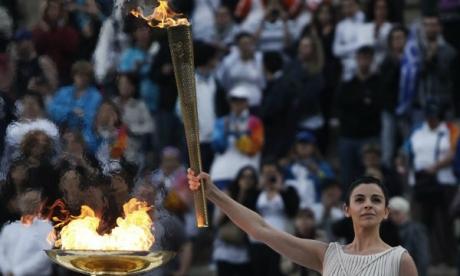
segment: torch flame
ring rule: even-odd
[[[176,13],[169,8],[167,0],[159,0],[159,4],[154,10],[152,14],[145,16],[141,7],[131,11],[131,14],[139,18],[146,20],[151,27],[156,27],[163,28],[172,27],[180,25],[191,25],[186,18],[180,17],[182,15]]]
[[[124,217],[117,218],[117,226],[108,234],[100,235],[97,231],[100,221],[93,210],[89,207],[84,205],[81,208],[81,214],[77,217],[73,218],[60,232],[60,239],[56,241],[55,245],[60,247],[65,250],[115,250],[138,251],[148,251],[154,242],[154,237],[151,231],[153,223],[148,213],[150,207],[144,202],[133,198],[123,205]]]

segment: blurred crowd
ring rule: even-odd
[[[427,275],[428,266],[460,266],[457,250],[460,245],[460,230],[454,226],[460,218],[460,149],[457,145],[460,137],[460,0],[421,1],[416,7],[417,16],[409,21],[405,16],[406,0],[171,0],[171,7],[189,18],[192,24],[196,88],[202,165],[218,186],[237,201],[259,213],[270,225],[304,238],[347,243],[353,239],[352,223],[342,212],[344,191],[356,176],[367,175],[381,179],[390,190],[390,218],[382,224],[382,237],[390,246],[403,245],[413,257],[421,276]],[[109,233],[130,196],[137,196],[153,205],[155,248],[178,251],[178,256],[171,264],[155,271],[154,275],[187,275],[196,262],[207,263],[218,276],[233,275],[317,275],[283,258],[271,249],[244,234],[213,206],[209,206],[211,226],[206,232],[195,228],[193,201],[186,183],[187,151],[173,68],[165,29],[149,27],[144,21],[128,14],[133,7],[154,5],[153,1],[91,0],[0,0],[0,226],[0,269],[3,275],[73,275],[68,271],[51,265],[42,250],[52,247],[45,240],[52,227],[49,219],[56,211],[56,200],[60,199],[70,214],[78,216],[81,204],[89,205],[103,219],[98,233]],[[203,248],[211,251],[203,257]]]

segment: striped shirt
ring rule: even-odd
[[[342,246],[337,243],[330,243],[326,252],[323,267],[323,276],[399,276],[400,263],[403,253],[407,251],[401,246],[394,247],[379,253],[367,255],[358,255],[345,253]]]

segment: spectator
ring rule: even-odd
[[[138,74],[140,80],[139,87],[139,96],[145,103],[152,114],[153,114],[158,110],[159,102],[159,93],[157,85],[150,79],[150,71],[153,59],[159,52],[159,43],[154,40],[152,29],[144,20],[136,18],[130,17],[130,33],[132,41],[131,46],[122,52],[118,66],[118,71],[121,73],[131,73]]]
[[[185,275],[190,267],[193,256],[193,249],[192,240],[199,234],[195,223],[195,215],[192,208],[193,200],[187,186],[186,171],[184,166],[181,161],[181,153],[177,148],[171,147],[167,147],[162,150],[160,164],[160,168],[149,175],[148,183],[151,183],[156,192],[154,205],[159,211],[157,220],[162,221],[172,220],[166,223],[173,223],[182,230],[175,233],[175,228],[169,229],[165,227],[169,224],[165,224],[163,231],[165,231],[163,245],[167,248],[171,246],[176,249],[181,248],[179,255],[179,263],[168,269],[174,271],[183,272]],[[155,233],[161,233],[161,228],[155,229]],[[162,213],[165,208],[169,213]],[[175,235],[179,237],[173,241]],[[169,219],[171,213],[173,218]]]
[[[148,181],[140,185],[136,186],[135,193],[136,198],[146,202],[151,206],[155,206],[155,209],[151,209],[151,215],[153,222],[152,230],[155,237],[155,242],[153,246],[153,250],[164,250],[177,252],[176,257],[168,262],[168,263],[144,275],[150,276],[173,275],[188,275],[193,255],[193,243],[187,238],[184,223],[180,218],[175,215],[170,216],[170,213],[164,212],[161,206],[155,205],[155,199],[157,192],[154,186],[152,186]]]
[[[238,229],[218,208],[214,216],[217,230],[217,236],[213,248],[213,258],[217,263],[217,275],[221,276],[228,275],[232,276],[245,275],[251,275],[251,261],[249,253],[249,241],[247,235]],[[226,192],[235,200],[249,208],[254,208],[255,202],[260,191],[258,189],[258,180],[257,173],[253,167],[249,166],[240,169],[234,181],[229,186]]]
[[[17,53],[15,80],[15,97],[18,98],[22,97],[27,90],[32,90],[40,93],[46,101],[49,99],[56,89],[58,84],[58,73],[54,63],[48,56],[44,55],[40,56],[38,55],[32,40],[32,33],[25,29],[23,29],[16,32],[14,39],[15,39],[15,49]]]
[[[333,55],[333,45],[336,29],[336,15],[333,5],[327,2],[322,2],[318,7],[314,15],[312,29],[313,32],[315,32],[321,43],[322,51],[324,55],[324,64],[322,72],[324,80],[324,85],[320,95],[321,111],[324,118],[324,124],[320,144],[320,150],[325,153],[330,139],[329,138],[330,126],[329,121],[336,112],[333,108],[333,101],[330,100],[335,97],[336,90],[340,80],[341,68],[340,60]]]
[[[99,35],[99,38],[95,47],[93,58],[96,83],[102,84],[107,87],[111,85],[116,75],[116,71],[121,54],[125,49],[129,47],[129,37],[124,31],[125,27],[124,24],[122,8],[118,6],[113,12],[102,24]]]
[[[220,4],[221,0],[195,0],[194,3],[194,7],[191,15],[192,29],[192,34],[195,40],[200,40],[209,41],[212,36],[215,23],[215,14]]]
[[[64,7],[65,3],[60,0],[46,0],[45,6],[41,21],[35,27],[33,31],[33,39],[37,49],[38,55],[45,55],[50,57],[56,65],[59,75],[59,84],[64,85],[71,82],[70,70],[78,51],[79,39],[77,31],[66,23],[67,13]]]
[[[428,237],[425,228],[420,224],[411,220],[410,215],[410,204],[405,198],[399,197],[392,197],[389,202],[390,218],[398,227],[402,245],[409,253],[413,258],[420,276],[424,276],[428,275],[428,269],[430,262],[430,253]]]
[[[395,156],[397,145],[397,130],[401,129],[403,133],[400,133],[405,137],[407,137],[406,131],[396,124],[396,108],[398,100],[399,89],[401,69],[401,64],[403,57],[403,53],[407,38],[408,32],[404,27],[396,26],[392,28],[389,34],[388,41],[388,50],[379,70],[381,73],[381,84],[383,93],[382,130],[381,129],[382,151],[382,161],[384,165],[388,167],[392,165]]]
[[[238,20],[241,21],[241,29],[243,30],[252,32],[252,31],[257,29],[257,27],[263,19],[266,10],[270,4],[269,0],[267,2],[259,0],[239,0],[235,9],[235,15]],[[283,0],[279,2],[279,4],[283,10],[288,13],[290,17],[292,17],[297,14],[302,5],[300,1],[295,1]]]
[[[91,85],[93,76],[92,65],[85,61],[77,61],[72,67],[72,73],[74,82],[73,85],[60,88],[56,93],[50,102],[47,107],[48,113],[53,120],[60,126],[65,126],[71,129],[79,129],[82,131],[85,141],[93,152],[95,150],[95,146],[90,139],[90,134],[92,130],[94,119],[98,108],[102,100],[102,98],[98,89]]]
[[[127,160],[138,165],[141,169],[145,164],[146,160],[145,159],[146,154],[139,154],[140,151],[146,153],[148,149],[147,146],[153,139],[153,133],[155,129],[155,123],[144,101],[138,99],[139,95],[139,80],[135,74],[119,74],[118,81],[118,96],[114,98],[114,102],[117,106],[121,113],[123,124],[127,127],[128,133],[128,145],[126,149],[125,156]]]
[[[89,135],[90,138],[88,143],[89,147],[95,155],[99,162],[104,174],[106,174],[113,170],[115,170],[119,167],[119,163],[125,156],[128,145],[128,131],[127,126],[122,123],[120,113],[116,105],[110,101],[104,101],[100,106],[95,117],[93,127]]]
[[[388,18],[389,22],[399,24],[404,24],[405,20],[404,19],[404,13],[406,9],[406,0],[386,0],[387,7],[388,13]],[[367,1],[366,18],[371,21],[375,21],[376,13],[375,6],[378,4],[379,0],[369,0],[371,1]]]
[[[186,178],[186,172],[181,160],[181,153],[177,148],[171,147],[165,147],[162,151],[159,170],[153,172],[149,181],[153,184],[157,191],[157,200],[161,202],[156,202],[155,205],[164,204],[165,208],[183,221],[188,223],[189,217],[194,215],[190,214],[192,201],[191,195],[187,193]],[[187,225],[187,234],[195,234],[195,229],[189,228],[194,226]]]
[[[265,81],[263,73],[263,58],[261,53],[255,50],[255,42],[254,37],[250,34],[242,31],[235,39],[237,47],[228,55],[223,60],[217,72],[218,79],[226,90],[229,91],[235,86],[243,83],[252,85],[253,86],[249,101],[250,107],[259,106],[262,98],[261,91],[265,85]]]
[[[20,196],[18,203],[22,217],[20,222],[19,220],[5,226],[0,233],[0,267],[3,275],[16,275],[21,276],[32,275],[38,275],[43,276],[52,274],[52,266],[50,261],[43,250],[51,249],[51,245],[47,241],[47,237],[53,228],[49,221],[44,220],[39,217],[41,206],[43,202],[39,191],[35,190],[31,190]]]
[[[44,131],[48,136],[52,138],[53,146],[57,149],[59,142],[59,134],[57,126],[52,122],[45,118],[44,104],[41,95],[31,92],[27,92],[20,100],[20,106],[19,120],[8,125],[5,136],[5,148],[1,162],[2,168],[1,173],[4,177],[9,169],[9,165],[12,161],[21,157],[21,142],[28,132],[36,130]],[[56,156],[50,156],[50,158],[54,158]]]
[[[328,242],[324,232],[316,227],[315,216],[312,210],[308,209],[300,209],[296,215],[294,220],[295,236],[304,239],[310,239]],[[304,276],[309,276],[320,275],[316,272],[306,268],[293,263],[292,261],[288,260],[283,256],[281,264],[282,270],[285,275],[293,276],[297,275]]]
[[[259,166],[260,155],[264,140],[264,131],[262,123],[258,117],[249,114],[249,90],[245,85],[241,85],[232,89],[229,94],[230,108],[230,114],[220,118],[216,121],[213,133],[213,140],[212,145],[216,155],[211,167],[210,173],[216,181],[219,188],[226,188],[229,183],[233,180],[239,170],[246,165],[250,165],[256,168]]]
[[[80,214],[81,207],[85,198],[84,195],[84,191],[89,183],[87,182],[88,178],[83,174],[76,170],[71,168],[62,168],[60,173],[61,175],[59,181],[59,190],[62,195],[62,198],[65,203],[66,207],[69,211],[71,215],[75,215],[76,216]]]
[[[406,151],[409,155],[411,159],[410,165],[415,175],[415,181],[413,189],[414,199],[420,209],[420,221],[427,227],[430,240],[430,246],[432,254],[432,264],[438,264],[442,263],[449,264],[453,264],[454,260],[455,244],[451,243],[454,238],[453,233],[453,223],[452,218],[449,214],[449,209],[453,201],[457,187],[457,180],[453,172],[452,163],[454,156],[454,148],[458,139],[458,130],[456,126],[443,120],[443,109],[441,105],[435,101],[431,101],[425,107],[425,114],[426,118],[422,125],[413,132],[406,144]]]
[[[61,170],[66,169],[71,169],[75,170],[89,178],[94,177],[101,172],[100,170],[98,161],[92,153],[88,149],[81,133],[77,131],[68,130],[62,134],[62,152],[58,164]]]
[[[229,51],[231,46],[235,40],[235,36],[239,33],[239,27],[232,17],[231,11],[229,7],[224,5],[220,5],[215,12],[215,23],[213,27],[213,33],[211,39],[212,43],[216,45],[218,49],[225,53]]]
[[[288,231],[289,219],[294,217],[298,210],[299,206],[299,198],[296,190],[292,187],[286,184],[283,178],[281,168],[275,162],[267,161],[261,167],[260,180],[261,192],[256,201],[255,209],[270,226],[282,231]],[[251,240],[251,249],[252,275],[258,276],[267,275],[282,275],[280,269],[280,260],[281,256],[266,245],[253,240]]]
[[[265,15],[254,35],[256,41],[258,45],[258,49],[263,52],[272,51],[276,51],[281,53],[285,50],[289,48],[292,39],[290,34],[287,22],[287,15],[278,2],[274,2],[268,6],[265,11]]]
[[[344,17],[337,25],[333,46],[333,52],[335,56],[341,60],[343,70],[342,71],[342,80],[347,81],[351,79],[355,73],[356,67],[355,53],[362,45],[360,41],[359,32],[357,31],[362,25],[364,21],[364,13],[359,9],[358,0],[345,0],[341,2],[342,13]]]
[[[327,178],[322,181],[321,186],[321,202],[313,204],[311,209],[314,215],[317,227],[325,232],[325,236],[328,241],[332,241],[337,240],[333,232],[332,225],[338,221],[344,218],[344,214],[342,209],[341,202],[342,192],[340,183],[336,180],[332,178]]]
[[[421,26],[415,25],[412,30],[404,55],[404,61],[401,71],[401,79],[405,81],[401,83],[398,107],[398,114],[402,114],[411,116],[412,122],[412,127],[417,125],[423,121],[423,109],[432,98],[445,106],[447,118],[452,118],[454,109],[458,109],[454,96],[453,90],[458,72],[458,53],[444,39],[441,33],[441,27],[438,15],[427,14],[423,16]]]
[[[73,0],[69,2],[71,3],[66,3],[66,7],[70,14],[73,18],[74,24],[78,29],[80,35],[79,54],[79,58],[87,60],[90,59],[95,47],[98,40],[99,32],[102,23],[105,19],[105,15],[103,13],[99,4],[97,0]]]
[[[298,115],[298,128],[314,132],[317,137],[321,135],[320,130],[324,125],[324,119],[321,111],[320,98],[321,92],[324,86],[324,80],[322,74],[324,63],[324,58],[321,46],[315,35],[307,35],[302,37],[298,45],[296,59],[288,66],[287,75],[291,78],[299,80],[300,84],[298,99],[298,105],[296,110],[290,110]]]
[[[393,25],[388,21],[388,11],[389,9],[387,0],[376,0],[374,3],[374,17],[372,22],[364,24],[362,28],[360,29],[361,35],[368,36],[369,41],[374,48],[375,52],[374,63],[374,69],[378,68],[382,62],[387,51],[388,47],[388,36]]]
[[[300,108],[297,97],[301,92],[301,88],[297,80],[292,77],[288,76],[283,68],[283,59],[280,53],[276,52],[266,52],[263,57],[265,74],[267,82],[267,86],[263,92],[263,99],[260,111],[260,115],[264,125],[266,138],[263,150],[263,156],[278,159],[284,157],[289,151],[294,140],[294,137],[297,130],[298,116],[297,110]]]
[[[311,132],[305,131],[301,131],[296,136],[294,148],[295,161],[287,168],[288,179],[288,183],[297,189],[300,199],[300,208],[311,208],[313,204],[320,200],[321,186],[321,180],[327,178],[332,178],[334,174],[330,166],[321,156],[316,145],[316,138]]]
[[[359,175],[361,150],[364,144],[377,141],[380,134],[381,114],[381,106],[382,104],[379,81],[379,76],[371,72],[371,66],[373,62],[373,49],[367,45],[358,50],[356,58],[358,66],[358,70],[351,80],[342,83],[339,89],[337,102],[338,106],[340,126],[339,151],[342,184],[346,185]]]
[[[379,146],[371,143],[363,146],[362,151],[362,163],[364,168],[363,175],[373,176],[383,182],[388,189],[389,197],[397,196],[401,196],[404,192],[404,188],[402,182],[400,178],[394,169],[394,166],[388,167],[384,166],[381,159],[381,150]]]

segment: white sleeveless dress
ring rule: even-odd
[[[380,253],[368,255],[357,255],[345,253],[342,246],[338,243],[330,243],[326,251],[323,266],[323,276],[399,276],[400,262],[403,254],[407,250],[400,246],[394,247]]]

